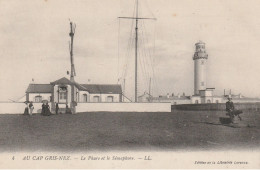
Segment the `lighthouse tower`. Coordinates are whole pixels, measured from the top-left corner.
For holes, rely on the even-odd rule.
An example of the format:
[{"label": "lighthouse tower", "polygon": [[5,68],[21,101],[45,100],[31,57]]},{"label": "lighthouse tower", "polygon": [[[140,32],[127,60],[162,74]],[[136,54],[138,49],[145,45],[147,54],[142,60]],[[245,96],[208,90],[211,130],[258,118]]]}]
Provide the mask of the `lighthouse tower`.
[{"label": "lighthouse tower", "polygon": [[196,48],[196,50],[193,57],[194,63],[194,95],[199,95],[199,90],[205,90],[206,88],[206,67],[207,63],[208,55],[205,50],[205,43],[201,41],[199,41],[199,42],[195,44]]}]

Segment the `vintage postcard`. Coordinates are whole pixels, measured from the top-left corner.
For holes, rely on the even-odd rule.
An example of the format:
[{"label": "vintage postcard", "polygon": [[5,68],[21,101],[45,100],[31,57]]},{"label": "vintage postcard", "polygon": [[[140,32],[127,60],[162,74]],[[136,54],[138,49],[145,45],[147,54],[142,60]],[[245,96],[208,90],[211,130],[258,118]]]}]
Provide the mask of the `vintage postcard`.
[{"label": "vintage postcard", "polygon": [[260,78],[258,74],[260,70],[260,1],[234,0],[227,1],[221,0],[205,1],[201,0],[31,0],[0,0],[0,165],[0,169],[82,169],[218,169],[260,169]]}]

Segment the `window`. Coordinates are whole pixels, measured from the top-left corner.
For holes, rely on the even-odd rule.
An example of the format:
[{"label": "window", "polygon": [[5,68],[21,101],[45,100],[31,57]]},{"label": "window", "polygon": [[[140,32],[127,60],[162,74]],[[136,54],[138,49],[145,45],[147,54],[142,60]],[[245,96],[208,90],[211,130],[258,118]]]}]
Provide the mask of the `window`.
[{"label": "window", "polygon": [[42,102],[42,96],[38,95],[37,97],[36,95],[34,101],[37,102]]},{"label": "window", "polygon": [[100,102],[100,97],[98,96],[94,96],[93,98],[93,102]]},{"label": "window", "polygon": [[174,102],[174,105],[177,105],[177,102]]},{"label": "window", "polygon": [[207,103],[211,103],[211,102],[208,98]]},{"label": "window", "polygon": [[198,104],[200,102],[197,100],[195,100],[195,104]]},{"label": "window", "polygon": [[201,82],[201,86],[204,86],[204,82]]},{"label": "window", "polygon": [[88,98],[87,94],[83,94],[83,102],[87,102],[87,96]]},{"label": "window", "polygon": [[59,98],[61,100],[66,100],[67,98],[67,92],[60,92],[59,95],[60,95]]},{"label": "window", "polygon": [[65,86],[59,86],[59,92],[58,90],[59,95],[59,99],[61,102],[65,102],[67,99],[67,87]]},{"label": "window", "polygon": [[107,96],[107,102],[113,102],[113,96]]},{"label": "window", "polygon": [[219,103],[218,99],[217,101],[216,99],[216,103]]}]

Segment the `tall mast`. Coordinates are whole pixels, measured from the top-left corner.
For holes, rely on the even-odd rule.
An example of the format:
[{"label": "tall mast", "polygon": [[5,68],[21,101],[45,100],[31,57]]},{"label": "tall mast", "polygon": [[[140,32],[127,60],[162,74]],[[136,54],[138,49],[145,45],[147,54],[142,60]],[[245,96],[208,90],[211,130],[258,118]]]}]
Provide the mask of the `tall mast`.
[{"label": "tall mast", "polygon": [[137,102],[137,94],[138,88],[137,90],[138,76],[137,72],[138,70],[138,61],[137,63],[138,59],[138,0],[136,2],[136,20],[135,35],[136,33],[135,42],[135,102]]},{"label": "tall mast", "polygon": [[[76,76],[75,68],[74,66],[73,51],[73,40],[75,32],[76,25],[71,22],[70,23],[70,31],[69,36],[71,37],[70,48],[70,52],[71,68],[70,79],[73,83],[74,81],[74,76]],[[71,105],[70,103],[71,110],[73,114],[76,112],[75,103],[74,91],[75,90],[74,85],[71,85]]]},{"label": "tall mast", "polygon": [[69,36],[71,37],[70,48],[70,55],[71,65],[71,69],[70,80],[73,81],[74,81],[74,76],[76,76],[74,64],[73,53],[73,42],[75,31],[76,26],[72,24],[74,23],[70,22],[70,31]]},{"label": "tall mast", "polygon": [[137,83],[138,85],[138,73],[137,75],[138,71],[138,20],[143,19],[149,19],[156,20],[156,18],[142,18],[138,17],[138,0],[136,0],[136,17],[119,17],[117,18],[126,19],[135,19],[136,23],[135,30],[135,102],[137,102],[137,99],[138,95],[137,97],[138,88]]}]

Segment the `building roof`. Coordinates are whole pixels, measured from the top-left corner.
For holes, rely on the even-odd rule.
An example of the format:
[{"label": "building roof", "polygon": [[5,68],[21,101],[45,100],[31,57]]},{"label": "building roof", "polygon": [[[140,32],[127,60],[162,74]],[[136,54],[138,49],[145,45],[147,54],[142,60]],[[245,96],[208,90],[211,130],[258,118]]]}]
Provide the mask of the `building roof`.
[{"label": "building roof", "polygon": [[176,96],[168,96],[170,97],[164,96],[161,96],[157,97],[152,97],[152,99],[159,100],[190,100],[190,96],[178,96],[180,97]]},{"label": "building roof", "polygon": [[55,81],[50,83],[51,84],[55,84],[53,85],[60,84],[68,84],[72,85],[75,83],[71,81],[65,77],[64,77],[62,78],[61,78]]},{"label": "building roof", "polygon": [[[260,101],[260,98],[248,97],[246,97],[240,94],[236,95],[232,94],[231,96],[232,100],[236,100],[237,102],[237,100],[241,101],[245,100],[243,101]],[[221,97],[225,99],[226,99],[231,95],[225,95],[223,96]]]},{"label": "building roof", "polygon": [[247,101],[256,101],[254,100],[259,101],[260,101],[260,98],[256,98],[244,97],[240,98],[232,97],[233,102],[235,100],[236,101],[237,100],[244,101],[242,100]]},{"label": "building roof", "polygon": [[70,85],[74,85],[81,91],[87,91],[90,93],[104,93],[121,94],[122,92],[121,85],[115,84],[80,84],[76,82],[71,81],[68,79],[64,77],[62,78],[50,83],[51,84],[29,84],[28,89],[27,87],[26,93],[51,93],[52,91],[52,85],[61,84],[65,84],[65,85],[69,84]]},{"label": "building roof", "polygon": [[51,93],[52,91],[52,85],[50,84],[29,84],[28,89],[27,87],[26,93]]},{"label": "building roof", "polygon": [[153,96],[146,92],[145,93],[139,96],[138,97],[138,98],[147,97],[153,97]]},{"label": "building roof", "polygon": [[90,93],[106,93],[121,94],[122,92],[121,85],[117,84],[81,84],[86,90],[83,91],[88,91]]},{"label": "building roof", "polygon": [[72,81],[66,78],[66,77],[62,77],[64,78],[61,78],[55,81],[50,83],[51,84],[55,85],[59,84],[74,85],[80,90],[86,90],[83,86],[78,83],[74,81]]}]

